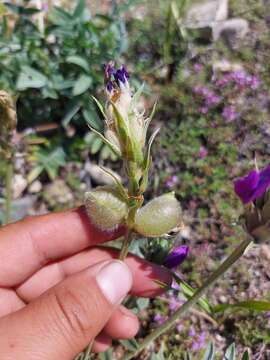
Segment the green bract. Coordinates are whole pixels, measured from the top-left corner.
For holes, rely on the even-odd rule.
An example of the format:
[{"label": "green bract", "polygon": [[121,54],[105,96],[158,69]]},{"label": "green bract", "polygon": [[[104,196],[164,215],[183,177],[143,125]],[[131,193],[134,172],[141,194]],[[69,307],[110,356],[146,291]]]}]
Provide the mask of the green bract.
[{"label": "green bract", "polygon": [[85,204],[86,210],[91,222],[98,228],[102,230],[113,230],[119,226],[119,225],[124,224],[128,211],[127,204],[122,199],[117,192],[115,187],[103,186],[104,187],[99,187],[92,191],[85,194]]},{"label": "green bract", "polygon": [[174,193],[169,193],[156,198],[151,201],[140,209],[138,211],[135,217],[135,230],[139,233],[145,236],[150,237],[156,237],[161,236],[170,232],[176,228],[179,227],[182,222],[182,215],[181,208],[179,203],[176,199]]}]

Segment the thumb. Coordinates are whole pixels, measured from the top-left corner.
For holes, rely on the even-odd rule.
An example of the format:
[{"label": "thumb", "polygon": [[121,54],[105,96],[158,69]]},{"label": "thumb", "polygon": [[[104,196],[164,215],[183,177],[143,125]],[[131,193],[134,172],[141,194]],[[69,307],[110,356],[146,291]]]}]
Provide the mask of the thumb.
[{"label": "thumb", "polygon": [[125,263],[117,260],[109,260],[95,265],[66,279],[45,293],[40,297],[22,309],[0,320],[0,358],[23,360],[29,359],[40,360],[54,360],[58,358],[69,360],[76,356],[89,342],[95,338],[105,325],[116,308],[132,287],[132,277],[131,272]]}]

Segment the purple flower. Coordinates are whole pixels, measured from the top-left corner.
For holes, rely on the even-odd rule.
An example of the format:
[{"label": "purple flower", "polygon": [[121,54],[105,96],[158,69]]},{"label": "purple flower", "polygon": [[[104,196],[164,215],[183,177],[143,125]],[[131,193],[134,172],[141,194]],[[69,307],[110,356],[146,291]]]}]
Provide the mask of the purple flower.
[{"label": "purple flower", "polygon": [[234,106],[225,106],[223,110],[222,115],[226,122],[231,122],[235,120],[238,116],[238,114],[235,109]]},{"label": "purple flower", "polygon": [[207,157],[208,153],[208,151],[206,147],[202,146],[201,146],[199,150],[199,154],[198,154],[200,159],[205,159],[203,158]]},{"label": "purple flower", "polygon": [[270,164],[261,171],[255,170],[250,171],[248,175],[244,177],[240,178],[234,182],[234,188],[235,192],[239,197],[244,204],[254,201],[261,196],[266,192],[270,185]]},{"label": "purple flower", "polygon": [[155,314],[153,319],[154,321],[155,322],[160,325],[164,323],[167,319],[167,316],[164,316],[159,313],[158,313],[156,314]]},{"label": "purple flower", "polygon": [[221,97],[217,95],[216,95],[213,93],[212,93],[208,95],[205,100],[205,104],[207,107],[211,107],[216,105],[221,102]]},{"label": "purple flower", "polygon": [[165,259],[163,265],[170,269],[171,269],[175,268],[181,264],[186,258],[188,254],[189,250],[189,247],[184,245],[174,248],[172,251]]},{"label": "purple flower", "polygon": [[196,74],[197,73],[198,73],[202,71],[203,67],[203,65],[199,63],[195,63],[193,66],[193,68]]},{"label": "purple flower", "polygon": [[205,347],[206,335],[204,331],[202,331],[199,336],[194,339],[192,343],[192,350],[196,352],[197,351],[199,351]]},{"label": "purple flower", "polygon": [[110,93],[115,89],[116,89],[122,86],[120,85],[125,85],[128,83],[129,75],[124,65],[122,65],[119,69],[115,69],[114,62],[110,62],[104,65],[104,69],[105,85],[108,92]]},{"label": "purple flower", "polygon": [[209,110],[210,109],[206,106],[201,106],[203,107],[200,107],[199,111],[201,112],[199,113],[206,114],[207,114]]},{"label": "purple flower", "polygon": [[178,177],[175,175],[171,176],[166,180],[166,186],[170,188],[174,187],[176,184],[178,180]]}]

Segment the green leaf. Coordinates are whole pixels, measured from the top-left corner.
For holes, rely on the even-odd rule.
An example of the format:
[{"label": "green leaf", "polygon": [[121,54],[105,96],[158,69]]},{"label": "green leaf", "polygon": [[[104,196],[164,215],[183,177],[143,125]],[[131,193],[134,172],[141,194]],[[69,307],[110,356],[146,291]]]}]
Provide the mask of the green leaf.
[{"label": "green leaf", "polygon": [[119,192],[119,194],[125,202],[128,198],[126,190],[120,180],[115,176],[113,172],[112,172],[108,169],[102,166],[99,167],[107,174],[111,176],[113,180],[114,180]]},{"label": "green leaf", "polygon": [[83,69],[87,72],[89,72],[89,65],[87,61],[87,60],[80,56],[76,55],[73,55],[66,58],[66,62],[69,63],[77,65]]},{"label": "green leaf", "polygon": [[224,355],[223,360],[235,360],[236,352],[235,348],[235,344],[233,342],[227,349],[225,353],[225,357]]},{"label": "green leaf", "polygon": [[113,359],[113,353],[112,349],[110,349],[105,352],[101,354],[99,354],[99,360],[109,360]]},{"label": "green leaf", "polygon": [[117,125],[117,131],[119,135],[119,137],[124,144],[126,146],[129,140],[129,130],[122,116],[113,102],[111,104],[113,108],[113,110],[115,117]]},{"label": "green leaf", "polygon": [[85,0],[78,0],[78,2],[74,10],[73,14],[73,18],[77,18],[82,16],[86,7],[86,3]]},{"label": "green leaf", "polygon": [[84,108],[82,113],[83,113],[84,118],[89,126],[92,128],[94,128],[100,130],[102,129],[102,123],[95,110],[89,107],[85,108]]},{"label": "green leaf", "polygon": [[38,177],[42,172],[44,169],[45,168],[41,165],[38,165],[36,166],[31,170],[27,176],[27,180],[29,184],[33,182],[34,180],[38,178]]},{"label": "green leaf", "polygon": [[213,343],[211,341],[208,346],[204,355],[203,360],[214,360],[215,352],[215,348]]},{"label": "green leaf", "polygon": [[89,88],[92,84],[92,77],[88,76],[89,75],[82,74],[77,80],[74,85],[72,93],[75,96],[77,96],[83,93],[89,89]]},{"label": "green leaf", "polygon": [[47,77],[38,71],[30,67],[25,65],[26,66],[22,66],[21,71],[17,80],[16,86],[17,90],[24,90],[28,88],[40,88],[44,87],[47,83]]},{"label": "green leaf", "polygon": [[94,141],[92,145],[91,146],[90,152],[94,155],[95,154],[101,149],[103,143],[101,139],[98,136]]},{"label": "green leaf", "polygon": [[104,144],[108,145],[113,152],[119,157],[121,156],[121,154],[117,148],[116,148],[114,144],[113,144],[109,141],[99,132],[90,126],[89,127],[104,143]]},{"label": "green leaf", "polygon": [[249,301],[244,301],[233,304],[227,304],[229,303],[217,305],[213,308],[213,312],[217,313],[218,312],[224,312],[225,310],[240,309],[238,310],[244,309],[253,311],[257,311],[261,312],[270,311],[270,302],[265,301],[253,300],[247,300]]},{"label": "green leaf", "polygon": [[250,359],[248,350],[246,350],[243,355],[241,360],[249,360]]},{"label": "green leaf", "polygon": [[77,101],[72,101],[74,102],[70,103],[68,108],[62,120],[62,125],[65,127],[67,127],[70,122],[75,115],[80,109],[81,106],[80,105]]},{"label": "green leaf", "polygon": [[101,103],[93,96],[92,97],[98,107],[104,118],[105,119],[107,118],[103,107]]},{"label": "green leaf", "polygon": [[138,345],[137,341],[133,338],[134,339],[124,340],[120,340],[120,342],[126,349],[130,351],[134,351],[137,350],[138,346]]}]

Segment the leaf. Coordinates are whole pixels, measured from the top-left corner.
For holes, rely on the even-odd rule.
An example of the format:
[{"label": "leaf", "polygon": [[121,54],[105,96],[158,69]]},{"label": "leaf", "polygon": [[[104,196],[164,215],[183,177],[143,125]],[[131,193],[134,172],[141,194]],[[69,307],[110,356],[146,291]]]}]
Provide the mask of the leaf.
[{"label": "leaf", "polygon": [[94,128],[98,130],[101,130],[102,128],[102,123],[95,110],[89,107],[85,108],[84,108],[82,112],[85,120],[86,120],[87,124],[92,128],[90,129]]},{"label": "leaf", "polygon": [[92,145],[91,144],[91,149],[90,151],[92,155],[93,153],[93,155],[97,153],[101,148],[103,143],[101,139],[98,136],[94,141]]},{"label": "leaf", "polygon": [[89,66],[87,60],[80,56],[76,55],[73,55],[66,58],[66,62],[69,63],[77,65],[83,69],[87,72],[89,72]]},{"label": "leaf", "polygon": [[128,200],[128,196],[126,190],[120,180],[108,169],[102,166],[99,167],[104,171],[104,172],[112,177],[115,182],[116,185],[119,191],[119,195],[122,196],[122,197],[124,201]]},{"label": "leaf", "polygon": [[89,127],[95,134],[99,136],[99,137],[105,144],[109,146],[114,153],[119,157],[121,156],[121,155],[120,151],[116,148],[114,144],[113,144],[109,141],[99,132],[90,126]]},{"label": "leaf", "polygon": [[93,96],[92,97],[98,107],[104,118],[105,120],[107,117],[103,108],[102,104]]},{"label": "leaf", "polygon": [[211,341],[208,346],[204,355],[203,360],[214,360],[215,352],[215,348],[213,343]]},{"label": "leaf", "polygon": [[34,180],[38,178],[38,177],[42,172],[44,169],[45,168],[41,165],[38,165],[36,166],[31,170],[27,176],[28,185],[29,184],[31,184]]},{"label": "leaf", "polygon": [[82,74],[77,80],[74,85],[72,93],[75,96],[77,96],[83,93],[89,89],[89,88],[92,84],[92,77],[88,76],[89,75]]},{"label": "leaf", "polygon": [[125,145],[127,145],[129,140],[129,130],[122,116],[113,102],[111,102],[111,103],[115,117],[117,125],[117,131],[119,135],[119,137],[124,144]]},{"label": "leaf", "polygon": [[224,355],[223,360],[235,360],[235,354],[236,356],[235,347],[235,343],[232,343],[227,349],[225,353],[225,357]]},{"label": "leaf", "polygon": [[132,98],[130,105],[131,110],[132,109],[137,106],[135,105],[137,104],[140,97],[143,91],[145,84],[144,86],[144,82],[135,93]]},{"label": "leaf", "polygon": [[126,349],[130,351],[134,351],[137,350],[138,346],[138,345],[137,341],[133,338],[134,339],[124,340],[120,340],[120,342]]},{"label": "leaf", "polygon": [[69,105],[68,110],[66,112],[62,120],[62,125],[65,127],[67,127],[70,122],[75,115],[80,109],[81,106],[80,105],[77,101],[74,101],[70,104]]},{"label": "leaf", "polygon": [[26,66],[22,66],[21,71],[18,77],[16,85],[17,90],[24,90],[28,88],[41,88],[47,84],[47,77],[35,69],[25,65]]},{"label": "leaf", "polygon": [[249,301],[244,301],[233,304],[227,304],[229,303],[217,305],[213,308],[213,312],[217,313],[218,312],[223,312],[227,310],[236,309],[238,308],[239,310],[244,309],[249,310],[262,312],[266,311],[270,311],[270,302],[265,301],[253,300],[247,300]]},{"label": "leaf", "polygon": [[149,118],[147,118],[144,124],[144,139],[146,139],[147,132],[150,124],[152,120],[156,110],[157,102],[157,101],[155,102],[150,115]]},{"label": "leaf", "polygon": [[85,0],[78,0],[78,2],[74,10],[73,14],[73,18],[78,18],[82,16],[86,7],[86,3]]},{"label": "leaf", "polygon": [[248,350],[246,350],[243,355],[241,360],[249,360],[250,359]]},{"label": "leaf", "polygon": [[109,360],[113,359],[113,353],[112,349],[110,349],[105,352],[101,354],[99,354],[99,360]]},{"label": "leaf", "polygon": [[149,303],[149,299],[147,298],[138,298],[136,301],[137,308],[140,310],[142,310],[148,307]]}]

